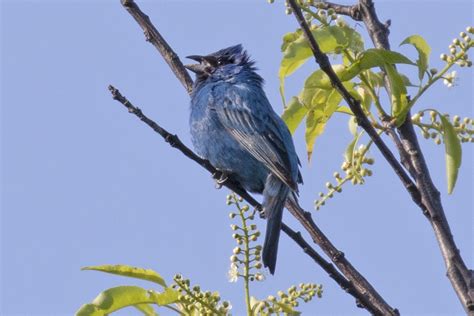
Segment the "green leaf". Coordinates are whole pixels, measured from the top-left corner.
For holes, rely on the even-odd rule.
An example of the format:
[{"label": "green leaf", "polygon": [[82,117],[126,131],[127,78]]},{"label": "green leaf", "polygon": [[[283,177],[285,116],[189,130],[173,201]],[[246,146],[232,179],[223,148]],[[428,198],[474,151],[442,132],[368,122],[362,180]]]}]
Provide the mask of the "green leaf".
[{"label": "green leaf", "polygon": [[95,305],[88,303],[90,304],[86,304],[82,305],[76,313],[75,316],[104,316],[107,314],[106,313]]},{"label": "green leaf", "polygon": [[150,269],[146,269],[124,265],[102,265],[100,266],[90,266],[82,268],[82,270],[93,270],[98,271],[129,277],[145,280],[149,281],[154,282],[166,288],[166,284],[163,278],[156,272]]},{"label": "green leaf", "polygon": [[354,132],[354,138],[349,145],[348,145],[344,154],[344,160],[351,163],[353,161],[353,157],[355,145],[356,145],[363,132],[363,131],[356,135]]},{"label": "green leaf", "polygon": [[393,65],[388,64],[384,66],[390,83],[391,89],[391,94],[392,114],[396,119],[396,123],[398,127],[404,122],[409,109],[407,95],[407,91],[402,78]]},{"label": "green leaf", "polygon": [[[290,75],[300,67],[313,55],[304,34],[300,31],[293,33],[285,34],[282,45],[283,57],[281,62],[279,71],[280,87],[280,93],[285,105],[284,88],[284,81],[286,77]],[[348,47],[351,47],[360,51],[363,47],[362,39],[359,34],[349,27],[340,27],[333,25],[318,28],[312,31],[313,35],[320,47],[322,53],[333,53]]]},{"label": "green leaf", "polygon": [[383,73],[382,72],[378,72],[376,73],[370,70],[369,69],[366,73],[371,86],[375,88],[379,87],[383,87],[384,85]]},{"label": "green leaf", "polygon": [[167,305],[177,302],[179,294],[177,291],[167,288],[162,294],[151,290],[146,290],[140,287],[134,286],[120,286],[108,289],[102,292],[95,298],[91,304],[84,305],[77,311],[76,316],[98,316],[107,315],[113,312],[126,307],[147,304]]},{"label": "green leaf", "polygon": [[458,174],[459,169],[461,165],[462,159],[462,150],[461,146],[460,141],[454,128],[448,119],[444,116],[438,113],[442,123],[443,129],[443,139],[445,146],[445,152],[447,183],[448,194],[452,193],[455,186]]},{"label": "green leaf", "polygon": [[97,309],[93,309],[90,305],[92,304],[85,305],[87,309],[93,311],[93,313],[89,314],[85,311],[84,306],[77,312],[76,316],[89,315],[105,315],[125,307],[136,305],[136,304],[153,303],[153,302],[148,293],[145,289],[135,286],[121,286],[109,289],[102,292],[94,299],[92,303]]},{"label": "green leaf", "polygon": [[171,304],[178,302],[179,292],[170,288],[166,288],[164,292],[149,291],[149,294],[155,303],[161,306]]},{"label": "green leaf", "polygon": [[293,134],[309,110],[301,103],[297,97],[293,97],[285,109],[282,115],[283,120],[286,124],[291,133]]},{"label": "green leaf", "polygon": [[353,113],[349,107],[345,106],[339,106],[336,110],[336,112],[342,113],[350,115],[353,115]]},{"label": "green leaf", "polygon": [[317,137],[323,133],[326,123],[325,117],[324,116],[324,112],[320,110],[310,110],[306,118],[306,128],[305,135],[307,154],[307,158],[310,163],[312,155],[315,141]]},{"label": "green leaf", "polygon": [[140,304],[133,306],[140,311],[146,316],[158,316],[158,314],[153,307],[149,304]]},{"label": "green leaf", "polygon": [[366,111],[370,111],[371,106],[372,102],[372,98],[369,92],[367,87],[364,85],[360,85],[362,86],[358,87],[356,91],[357,91],[358,95],[357,99],[359,99],[362,106]]},{"label": "green leaf", "polygon": [[417,64],[419,72],[419,77],[420,81],[423,79],[424,75],[428,68],[429,60],[429,56],[431,52],[431,48],[425,40],[424,38],[419,35],[413,35],[406,38],[400,45],[410,44],[414,46],[418,52],[418,57]]},{"label": "green leaf", "polygon": [[355,117],[353,116],[354,117],[350,117],[348,122],[348,126],[350,133],[354,136],[356,136],[357,130],[358,125]]},{"label": "green leaf", "polygon": [[403,55],[397,52],[380,49],[368,49],[361,54],[357,59],[346,71],[346,80],[350,80],[356,76],[361,72],[372,68],[379,67],[384,67],[385,65],[400,64],[405,64],[416,65],[412,61]]},{"label": "green leaf", "polygon": [[404,85],[408,87],[420,87],[417,85],[413,84],[407,76],[403,74],[400,74],[400,75],[402,78]]},{"label": "green leaf", "polygon": [[[322,89],[329,90],[333,88],[330,80],[328,76],[320,69],[315,71],[305,80],[304,87],[302,94],[302,99],[304,103],[307,102],[307,95],[313,95],[315,89]],[[347,77],[347,67],[338,63],[337,65],[332,65],[333,70],[342,82],[352,79],[354,77]]]}]

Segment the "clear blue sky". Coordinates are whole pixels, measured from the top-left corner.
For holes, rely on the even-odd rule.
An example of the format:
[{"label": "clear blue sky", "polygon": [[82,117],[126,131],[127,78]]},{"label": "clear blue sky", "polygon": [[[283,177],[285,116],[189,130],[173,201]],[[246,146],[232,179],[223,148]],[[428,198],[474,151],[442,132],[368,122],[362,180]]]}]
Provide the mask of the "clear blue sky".
[{"label": "clear blue sky", "polygon": [[[91,301],[102,289],[123,284],[144,284],[133,280],[92,272],[80,272],[81,266],[122,263],[156,269],[169,280],[176,273],[181,273],[206,289],[219,290],[222,297],[233,302],[234,316],[244,313],[241,284],[229,283],[226,276],[233,246],[225,197],[227,189],[216,190],[209,174],[169,146],[110,97],[106,85],[113,84],[151,117],[190,144],[188,128],[188,96],[152,46],[145,42],[141,30],[117,1],[9,1],[1,1],[1,180],[1,290],[0,315],[71,315],[81,304]],[[322,229],[390,304],[406,315],[461,315],[463,311],[449,283],[436,241],[429,225],[377,151],[372,150],[375,159],[374,174],[363,187],[348,187],[314,216]],[[266,84],[267,95],[278,113],[282,112],[277,79],[282,34],[297,28],[294,18],[285,15],[282,2],[271,6],[265,1],[139,1],[142,8],[181,56],[211,52],[241,42],[255,59]],[[439,58],[454,37],[473,21],[472,1],[376,1],[379,17],[392,20],[390,39],[394,50],[407,35],[422,34],[432,46],[431,66],[442,66]],[[352,297],[346,294],[287,237],[282,235],[276,276],[253,286],[255,296],[262,297],[301,282],[323,283],[324,297],[301,308],[312,315],[366,315],[365,311],[356,308]],[[446,194],[443,147],[421,139],[434,180],[441,192],[447,216],[464,259],[473,268],[473,145],[463,145],[463,163],[456,189],[452,197]],[[312,165],[303,162],[304,185],[301,189],[301,204],[310,211],[313,201],[342,161],[342,152],[349,139],[345,116],[334,118],[317,142]],[[456,88],[448,89],[441,84],[422,100],[420,106],[473,117],[472,70],[462,68]],[[316,69],[314,65],[299,72],[286,83],[288,96],[297,94],[305,75]],[[306,157],[301,128],[295,140],[300,157]],[[415,58],[414,49],[403,46],[399,50]],[[284,220],[296,228],[296,222],[287,215]],[[131,310],[120,315],[134,315]]]}]

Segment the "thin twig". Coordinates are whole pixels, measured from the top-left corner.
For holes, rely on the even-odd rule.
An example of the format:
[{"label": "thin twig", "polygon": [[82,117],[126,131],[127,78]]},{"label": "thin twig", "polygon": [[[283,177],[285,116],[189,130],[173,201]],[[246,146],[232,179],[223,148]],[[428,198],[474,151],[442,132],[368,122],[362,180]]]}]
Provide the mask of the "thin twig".
[{"label": "thin twig", "polygon": [[[132,113],[162,137],[171,146],[181,151],[184,155],[204,168],[216,178],[220,178],[219,171],[212,166],[208,161],[199,157],[189,148],[183,144],[177,136],[170,133],[145,115],[140,108],[135,106],[114,87],[110,85],[108,90],[111,92],[113,99],[118,101],[128,109],[129,113]],[[352,283],[345,278],[335,267],[316,252],[302,236],[300,232],[296,232],[283,222],[281,229],[302,248],[304,252],[323,268],[334,281],[344,290],[353,296],[356,300],[357,306],[366,308],[370,311],[371,306],[364,295],[354,287]],[[256,209],[262,215],[262,205],[246,192],[238,183],[233,180],[231,176],[227,176],[226,180],[222,184],[240,196]]]}]

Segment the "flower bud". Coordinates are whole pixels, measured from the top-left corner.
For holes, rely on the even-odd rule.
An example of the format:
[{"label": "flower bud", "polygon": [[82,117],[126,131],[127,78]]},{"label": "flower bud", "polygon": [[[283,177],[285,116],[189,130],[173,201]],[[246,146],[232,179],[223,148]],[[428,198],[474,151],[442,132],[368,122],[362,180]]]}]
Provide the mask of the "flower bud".
[{"label": "flower bud", "polygon": [[264,275],[260,273],[256,273],[255,275],[255,279],[258,281],[263,281],[264,279]]},{"label": "flower bud", "polygon": [[474,34],[474,27],[470,26],[469,25],[466,29],[467,32],[473,34]]},{"label": "flower bud", "polygon": [[430,74],[433,75],[437,74],[438,72],[439,71],[435,68],[431,68],[430,70]]},{"label": "flower bud", "polygon": [[448,57],[446,54],[441,54],[440,57],[441,60],[446,61],[447,61]]}]

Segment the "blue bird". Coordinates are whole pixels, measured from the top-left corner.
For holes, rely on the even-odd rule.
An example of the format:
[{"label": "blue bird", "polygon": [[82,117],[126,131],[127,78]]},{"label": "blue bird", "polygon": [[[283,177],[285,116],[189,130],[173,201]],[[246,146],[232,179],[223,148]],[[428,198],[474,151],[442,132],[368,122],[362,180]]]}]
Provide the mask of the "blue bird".
[{"label": "blue bird", "polygon": [[184,66],[196,74],[191,101],[190,126],[192,141],[197,153],[208,161],[224,175],[223,180],[229,175],[248,191],[263,194],[263,209],[267,219],[267,227],[262,256],[264,264],[274,275],[283,210],[287,198],[296,198],[298,183],[302,183],[302,178],[298,167],[299,163],[290,132],[285,124],[272,108],[262,88],[263,80],[257,73],[253,63],[241,45],[235,45],[205,56],[192,55],[187,57],[200,63]]}]

